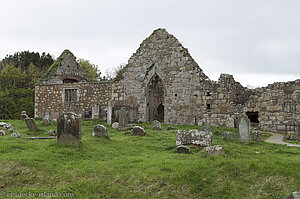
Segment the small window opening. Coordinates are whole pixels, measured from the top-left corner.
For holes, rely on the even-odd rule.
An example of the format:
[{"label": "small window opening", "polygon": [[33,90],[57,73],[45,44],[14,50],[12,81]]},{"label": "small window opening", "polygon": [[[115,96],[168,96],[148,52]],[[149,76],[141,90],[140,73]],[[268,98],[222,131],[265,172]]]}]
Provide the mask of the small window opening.
[{"label": "small window opening", "polygon": [[246,114],[248,117],[251,123],[259,123],[258,116],[258,112],[247,112]]},{"label": "small window opening", "polygon": [[65,102],[76,102],[77,100],[77,89],[65,89],[65,97],[64,95],[65,99],[64,97]]},{"label": "small window opening", "polygon": [[177,96],[177,94],[174,95]]}]

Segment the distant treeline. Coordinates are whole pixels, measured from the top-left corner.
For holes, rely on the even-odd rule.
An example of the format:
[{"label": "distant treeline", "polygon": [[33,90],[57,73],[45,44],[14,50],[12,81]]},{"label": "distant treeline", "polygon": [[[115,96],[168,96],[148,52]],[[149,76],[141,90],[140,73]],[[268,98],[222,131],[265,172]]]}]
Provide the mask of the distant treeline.
[{"label": "distant treeline", "polygon": [[[24,51],[22,52],[17,52],[12,55],[8,55],[0,61],[0,119],[19,119],[21,111],[25,110],[30,117],[34,117],[34,89],[37,82],[53,63],[55,61],[53,57],[48,53],[43,52],[42,54],[35,52]],[[90,63],[88,60],[80,59],[78,61],[86,75],[90,81],[100,81],[100,73],[95,65]]]}]

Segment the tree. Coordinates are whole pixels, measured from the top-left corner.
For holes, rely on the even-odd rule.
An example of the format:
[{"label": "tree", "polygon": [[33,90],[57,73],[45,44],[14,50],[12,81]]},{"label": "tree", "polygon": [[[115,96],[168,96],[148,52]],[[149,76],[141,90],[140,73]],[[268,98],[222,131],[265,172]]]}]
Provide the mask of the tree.
[{"label": "tree", "polygon": [[123,68],[127,65],[123,63],[110,69],[106,69],[105,74],[106,75],[102,78],[110,80],[115,79],[120,79],[123,73]]},{"label": "tree", "polygon": [[78,62],[84,73],[87,77],[88,81],[95,82],[100,81],[100,77],[101,73],[98,69],[97,66],[89,62],[91,61],[83,59],[78,59]]}]

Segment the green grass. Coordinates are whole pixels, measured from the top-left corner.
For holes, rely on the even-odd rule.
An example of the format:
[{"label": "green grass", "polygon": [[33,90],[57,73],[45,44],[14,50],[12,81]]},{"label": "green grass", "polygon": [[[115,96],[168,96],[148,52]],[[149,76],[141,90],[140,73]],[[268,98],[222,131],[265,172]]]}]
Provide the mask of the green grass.
[{"label": "green grass", "polygon": [[294,140],[285,139],[282,141],[287,142],[292,144],[296,144],[300,145],[300,141]]},{"label": "green grass", "polygon": [[[4,122],[13,124],[14,132],[18,132],[23,136],[19,138],[13,138],[8,135],[0,138],[0,196],[9,193],[18,193],[27,194],[29,199],[29,193],[73,193],[75,198],[212,198],[284,198],[292,192],[300,189],[300,148],[266,143],[251,142],[243,144],[236,142],[236,129],[212,127],[213,133],[213,145],[222,145],[226,153],[216,156],[207,155],[197,148],[192,148],[192,154],[177,154],[175,146],[176,130],[166,131],[167,125],[163,125],[163,130],[155,131],[151,129],[151,124],[145,123],[139,125],[146,126],[147,137],[137,137],[123,134],[127,131],[118,131],[108,127],[109,140],[91,136],[94,126],[99,123],[106,125],[101,121],[88,121],[82,122],[82,143],[78,146],[63,146],[57,145],[57,140],[24,140],[25,136],[47,136],[48,130],[57,128],[53,122],[49,127],[43,126],[41,120],[36,121],[40,131],[36,132],[28,132],[24,121],[12,120]],[[223,131],[232,131],[234,136],[233,140],[221,140]],[[200,129],[200,126],[172,125],[179,129]],[[269,135],[265,132],[264,139]]]}]

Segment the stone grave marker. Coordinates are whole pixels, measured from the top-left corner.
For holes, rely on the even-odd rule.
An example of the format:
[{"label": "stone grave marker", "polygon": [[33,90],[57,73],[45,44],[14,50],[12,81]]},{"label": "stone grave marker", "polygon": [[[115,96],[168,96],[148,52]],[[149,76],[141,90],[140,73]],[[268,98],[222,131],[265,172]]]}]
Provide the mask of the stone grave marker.
[{"label": "stone grave marker", "polygon": [[161,123],[159,121],[155,120],[152,122],[152,129],[155,130],[162,130],[161,125]]},{"label": "stone grave marker", "polygon": [[26,112],[27,111],[22,111],[21,114],[20,119],[22,120],[24,120],[29,117],[27,115]]},{"label": "stone grave marker", "polygon": [[107,112],[107,124],[110,125],[111,125],[112,119],[112,106],[111,101],[108,101]]},{"label": "stone grave marker", "polygon": [[217,145],[213,146],[205,147],[204,151],[208,154],[211,155],[218,155],[224,152],[223,149],[224,148],[220,145]]},{"label": "stone grave marker", "polygon": [[223,132],[222,137],[222,139],[232,139],[232,133],[230,132]]},{"label": "stone grave marker", "polygon": [[119,123],[118,130],[126,130],[128,126],[128,116],[125,106],[124,108],[123,106],[119,112]]},{"label": "stone grave marker", "polygon": [[102,137],[103,138],[108,139],[107,128],[103,125],[99,124],[95,126],[94,127],[94,133],[93,131],[92,136]]},{"label": "stone grave marker", "polygon": [[[206,147],[211,146],[212,142],[212,132],[210,131],[199,131],[195,129],[194,129],[186,131],[187,130],[179,130],[177,131],[176,140],[176,146],[185,145],[192,145],[200,147]],[[208,130],[207,128],[206,130]]]},{"label": "stone grave marker", "polygon": [[63,113],[57,120],[57,134],[58,144],[75,145],[79,145],[81,141],[81,122],[80,117],[76,114],[72,112],[67,112],[69,113]]},{"label": "stone grave marker", "polygon": [[118,129],[117,128],[119,127],[119,123],[118,122],[114,122],[113,124],[112,122],[112,128]]},{"label": "stone grave marker", "polygon": [[32,118],[27,118],[26,117],[25,122],[30,132],[31,131],[37,131],[38,129],[36,125],[35,120]]},{"label": "stone grave marker", "polygon": [[146,134],[145,130],[141,127],[139,126],[134,126],[132,129],[132,135],[135,136],[145,136]]},{"label": "stone grave marker", "polygon": [[251,141],[250,130],[250,121],[246,115],[245,114],[241,114],[238,119],[237,124],[237,129],[238,131],[237,138],[239,142],[247,142]]},{"label": "stone grave marker", "polygon": [[227,117],[226,126],[226,127],[233,128],[234,128],[235,122],[233,118],[229,117],[228,119]]},{"label": "stone grave marker", "polygon": [[43,119],[42,120],[44,125],[49,126],[50,125],[51,115],[49,111],[47,109],[44,113]]}]

